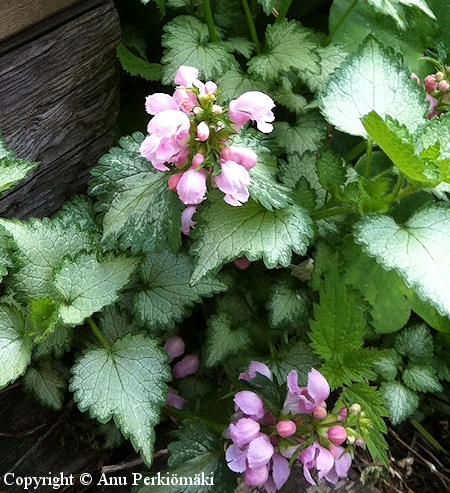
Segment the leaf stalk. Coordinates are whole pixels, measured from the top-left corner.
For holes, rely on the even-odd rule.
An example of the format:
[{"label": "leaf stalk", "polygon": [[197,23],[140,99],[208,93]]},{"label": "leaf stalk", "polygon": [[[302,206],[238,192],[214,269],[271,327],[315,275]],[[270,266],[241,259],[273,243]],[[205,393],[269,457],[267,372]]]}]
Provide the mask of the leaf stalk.
[{"label": "leaf stalk", "polygon": [[243,8],[245,14],[249,29],[250,34],[252,41],[255,45],[255,51],[257,55],[261,54],[261,48],[256,29],[252,13],[249,5],[247,0],[241,0]]},{"label": "leaf stalk", "polygon": [[347,18],[356,6],[357,5],[359,0],[354,0],[352,3],[344,13],[334,27],[329,33],[327,37],[325,38],[324,43],[325,46],[329,45],[335,35]]},{"label": "leaf stalk", "polygon": [[202,0],[205,21],[207,25],[209,33],[210,39],[210,41],[214,43],[218,41],[218,39],[215,28],[211,9],[210,1],[208,0]]},{"label": "leaf stalk", "polygon": [[87,321],[91,328],[94,334],[108,352],[112,351],[111,350],[111,346],[108,343],[97,325],[90,316],[89,318],[88,316]]}]

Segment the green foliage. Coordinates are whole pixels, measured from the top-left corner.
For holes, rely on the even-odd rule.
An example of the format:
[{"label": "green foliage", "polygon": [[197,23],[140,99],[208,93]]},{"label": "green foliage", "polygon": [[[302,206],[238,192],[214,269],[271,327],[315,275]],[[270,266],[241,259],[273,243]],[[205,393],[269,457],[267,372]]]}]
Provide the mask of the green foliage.
[{"label": "green foliage", "polygon": [[43,361],[29,368],[23,378],[22,384],[25,390],[36,397],[41,404],[56,410],[61,410],[63,405],[64,397],[64,392],[68,384],[64,379],[61,374],[50,361]]},{"label": "green foliage", "polygon": [[146,464],[151,465],[153,445],[155,440],[154,427],[159,421],[160,407],[165,404],[167,389],[165,382],[171,379],[170,370],[166,363],[167,357],[156,341],[141,334],[134,335],[129,334],[117,340],[110,348],[94,348],[83,353],[72,369],[73,376],[70,383],[70,389],[74,394],[74,398],[82,412],[89,411],[90,416],[97,419],[102,423],[107,423],[112,417],[126,438],[130,438],[135,449],[139,451]]},{"label": "green foliage", "polygon": [[389,417],[393,425],[397,425],[413,414],[417,408],[419,403],[418,395],[400,382],[396,380],[387,382],[383,382],[380,387],[380,391],[385,401],[389,413]]},{"label": "green foliage", "polygon": [[368,0],[368,3],[374,7],[378,11],[393,18],[401,29],[406,29],[407,25],[404,14],[402,5],[410,6],[414,6],[420,9],[433,19],[437,19],[424,0]]},{"label": "green foliage", "polygon": [[161,64],[151,63],[137,56],[133,53],[122,43],[120,43],[117,48],[117,55],[123,69],[132,76],[139,76],[149,81],[155,81],[161,78],[162,69]]}]

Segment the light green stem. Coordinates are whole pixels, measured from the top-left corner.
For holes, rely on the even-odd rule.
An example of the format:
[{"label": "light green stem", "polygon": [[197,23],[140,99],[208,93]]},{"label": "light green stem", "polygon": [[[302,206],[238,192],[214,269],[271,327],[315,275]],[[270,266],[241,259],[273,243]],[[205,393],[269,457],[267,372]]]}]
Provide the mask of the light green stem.
[{"label": "light green stem", "polygon": [[397,199],[401,189],[404,182],[404,175],[400,173],[398,179],[396,186],[393,191],[388,197],[390,202],[394,202]]},{"label": "light green stem", "polygon": [[320,210],[309,215],[315,221],[339,215],[352,213],[356,213],[357,211],[354,205],[345,205],[328,209]]},{"label": "light green stem", "polygon": [[97,337],[107,351],[110,352],[111,348],[110,346],[103,335],[98,327],[91,317],[87,318],[87,321],[96,337]]},{"label": "light green stem", "polygon": [[427,441],[438,451],[448,456],[449,454],[447,450],[443,447],[440,444],[417,420],[411,417],[409,420],[410,422]]},{"label": "light green stem", "polygon": [[209,0],[202,0],[205,20],[208,27],[209,34],[211,43],[212,42],[217,42],[218,40],[213,20],[210,2]]},{"label": "light green stem", "polygon": [[261,48],[257,34],[255,25],[252,13],[247,0],[241,0],[243,8],[245,14],[249,29],[250,35],[252,40],[255,45],[255,50],[257,55],[261,54]]},{"label": "light green stem", "polygon": [[365,172],[365,178],[369,179],[371,177],[370,176],[372,157],[373,139],[369,138],[368,136],[367,145],[366,157]]},{"label": "light green stem", "polygon": [[277,17],[275,21],[276,24],[286,17],[287,12],[289,9],[292,2],[292,0],[284,0],[284,1],[280,9]]},{"label": "light green stem", "polygon": [[325,39],[324,44],[326,47],[331,42],[333,38],[336,33],[340,28],[352,11],[356,6],[357,5],[359,0],[354,0],[352,3],[344,13]]}]

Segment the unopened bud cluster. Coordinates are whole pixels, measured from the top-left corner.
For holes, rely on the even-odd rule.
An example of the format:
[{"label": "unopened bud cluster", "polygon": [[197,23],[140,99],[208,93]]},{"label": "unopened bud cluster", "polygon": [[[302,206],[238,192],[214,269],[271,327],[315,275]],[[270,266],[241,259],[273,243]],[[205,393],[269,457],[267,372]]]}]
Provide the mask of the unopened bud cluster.
[{"label": "unopened bud cluster", "polygon": [[[426,76],[423,81],[423,85],[427,94],[425,100],[430,103],[428,118],[430,119],[443,113],[446,113],[450,108],[450,66],[445,67],[441,64],[439,64],[440,68],[436,73]],[[416,79],[418,85],[420,85],[420,79],[414,74],[412,74],[412,78]]]},{"label": "unopened bud cluster", "polygon": [[[317,484],[313,476],[324,479],[335,484],[339,479],[347,476],[352,460],[354,446],[362,446],[370,423],[365,417],[359,404],[354,404],[348,408],[343,406],[332,412],[327,412],[326,401],[330,394],[330,388],[325,378],[313,368],[308,375],[307,387],[299,387],[296,371],[291,371],[287,378],[287,395],[283,406],[277,416],[267,409],[262,399],[254,392],[245,390],[237,393],[234,399],[236,412],[233,421],[224,435],[233,442],[226,450],[226,460],[230,469],[238,473],[244,473],[246,485],[250,487],[265,487],[266,491],[272,493],[280,489],[289,478],[291,461],[296,458],[302,463],[305,478],[312,485]],[[250,381],[259,373],[272,381],[272,373],[266,365],[258,362],[251,362],[248,373],[240,374],[240,379]]]}]

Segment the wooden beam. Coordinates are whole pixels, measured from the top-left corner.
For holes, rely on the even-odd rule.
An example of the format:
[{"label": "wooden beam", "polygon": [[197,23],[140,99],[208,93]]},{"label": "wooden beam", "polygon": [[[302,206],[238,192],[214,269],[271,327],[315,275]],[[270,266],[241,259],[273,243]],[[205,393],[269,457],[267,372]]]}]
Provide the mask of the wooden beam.
[{"label": "wooden beam", "polygon": [[11,36],[37,24],[55,15],[80,2],[80,0],[2,0],[0,4],[0,41],[6,39]]}]

